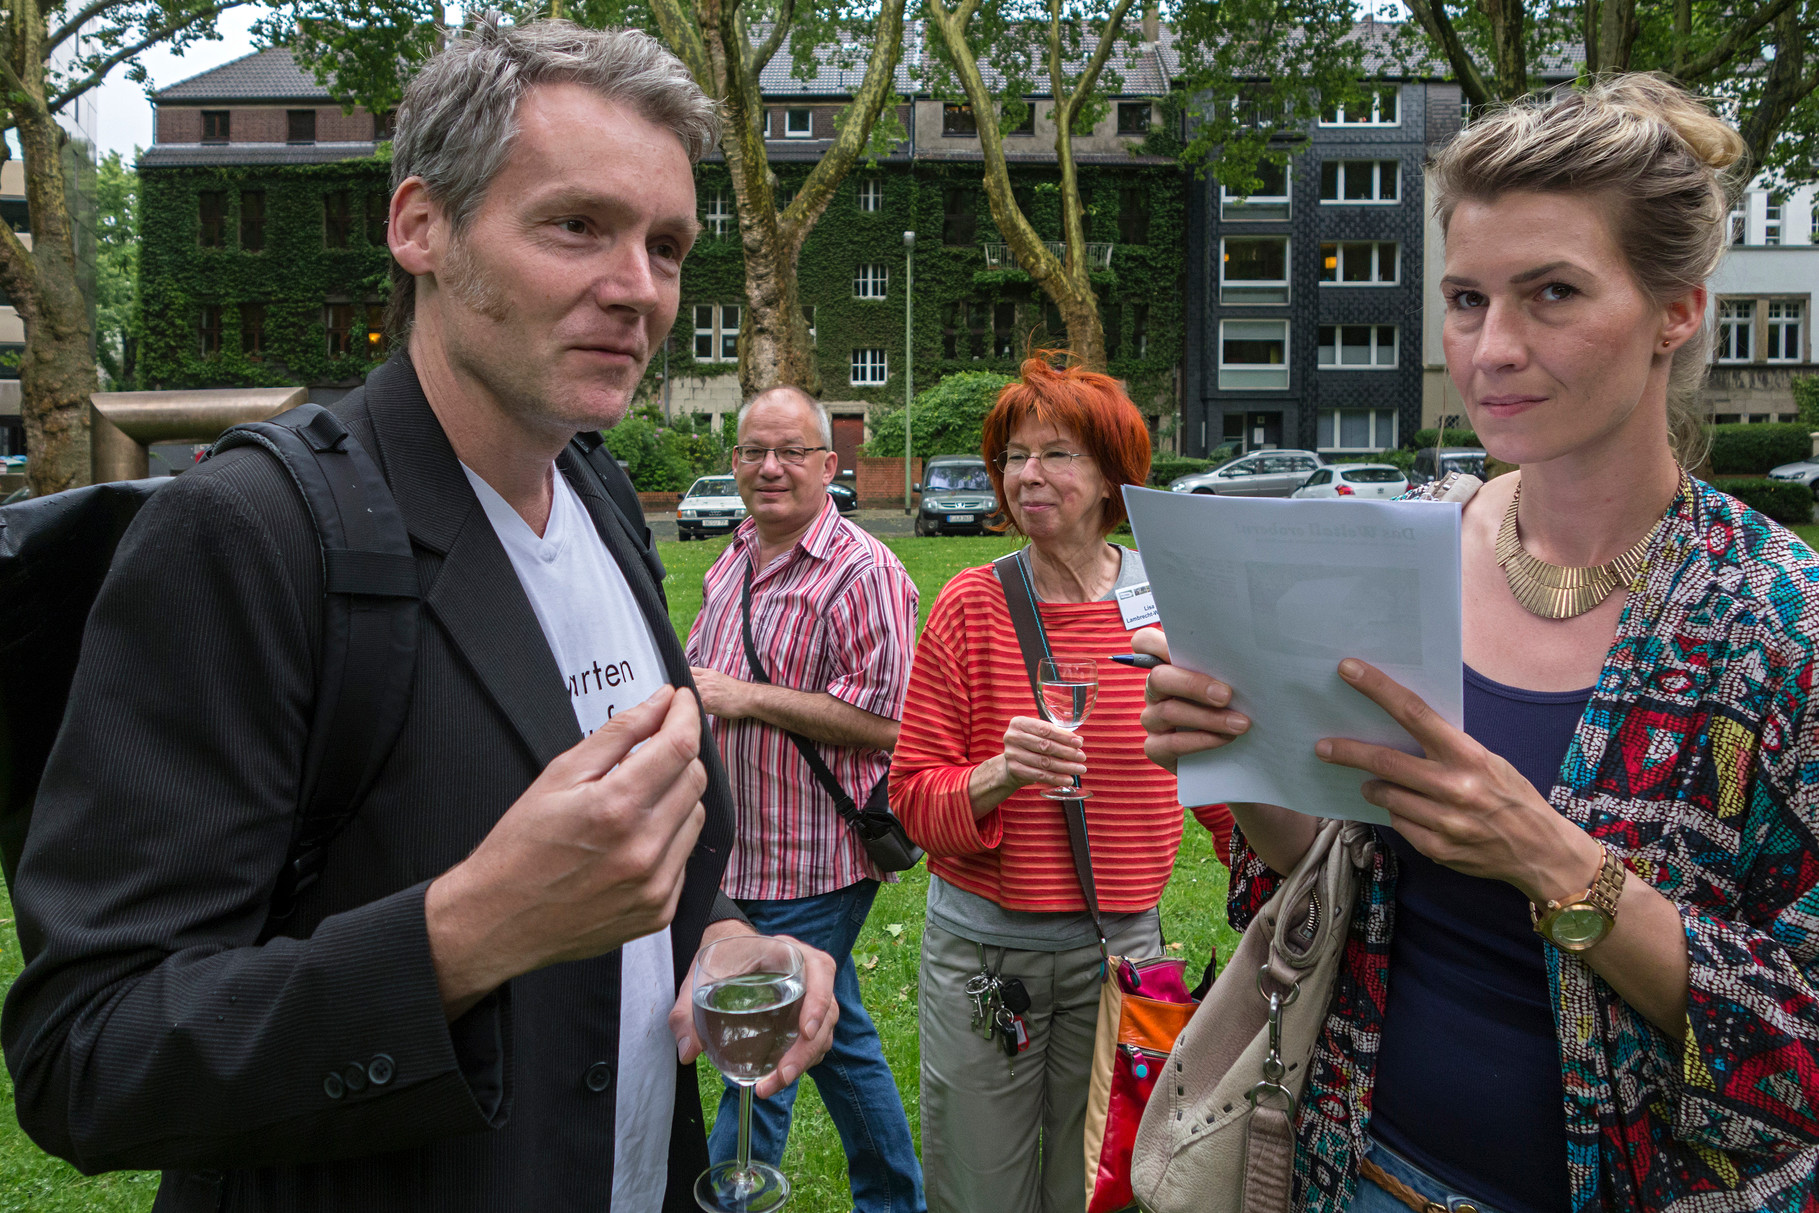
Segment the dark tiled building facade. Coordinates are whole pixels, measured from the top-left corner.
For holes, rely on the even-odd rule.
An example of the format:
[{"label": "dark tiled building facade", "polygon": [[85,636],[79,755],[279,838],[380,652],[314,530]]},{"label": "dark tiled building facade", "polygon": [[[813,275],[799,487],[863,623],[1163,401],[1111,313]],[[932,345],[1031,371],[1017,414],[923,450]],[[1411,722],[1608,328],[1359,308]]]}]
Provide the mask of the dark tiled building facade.
[{"label": "dark tiled building facade", "polygon": [[1182,453],[1202,456],[1225,444],[1244,450],[1280,447],[1353,455],[1393,448],[1420,426],[1422,409],[1425,157],[1459,128],[1461,99],[1455,85],[1405,81],[1382,84],[1368,113],[1331,109],[1296,142],[1284,179],[1265,183],[1266,192],[1248,199],[1230,197],[1211,176],[1198,180],[1190,213],[1188,325],[1182,427]]}]

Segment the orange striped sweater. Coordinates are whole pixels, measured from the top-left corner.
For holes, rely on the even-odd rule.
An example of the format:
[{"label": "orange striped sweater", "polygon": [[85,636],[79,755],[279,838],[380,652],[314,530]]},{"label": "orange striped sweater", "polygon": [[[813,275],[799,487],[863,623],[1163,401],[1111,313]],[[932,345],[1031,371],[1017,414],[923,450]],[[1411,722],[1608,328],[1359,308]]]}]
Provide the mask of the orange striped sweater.
[{"label": "orange striped sweater", "polygon": [[[929,869],[944,880],[1014,911],[1079,912],[1086,908],[1072,864],[1061,806],[1033,786],[1021,789],[982,817],[975,818],[966,785],[975,766],[1002,753],[1004,733],[1012,716],[1039,716],[1001,587],[988,565],[961,572],[941,591],[917,646],[890,776],[890,801],[912,837],[930,853]],[[1158,903],[1178,849],[1182,820],[1173,777],[1145,759],[1140,722],[1145,674],[1110,661],[1111,654],[1129,652],[1129,635],[1115,602],[1041,603],[1038,608],[1057,660],[1096,660],[1101,681],[1096,705],[1082,730],[1088,771],[1083,782],[1095,795],[1085,802],[1096,887],[1104,911],[1145,911]],[[1221,856],[1226,856],[1232,821],[1223,804],[1194,808],[1198,820],[1216,835]]]}]

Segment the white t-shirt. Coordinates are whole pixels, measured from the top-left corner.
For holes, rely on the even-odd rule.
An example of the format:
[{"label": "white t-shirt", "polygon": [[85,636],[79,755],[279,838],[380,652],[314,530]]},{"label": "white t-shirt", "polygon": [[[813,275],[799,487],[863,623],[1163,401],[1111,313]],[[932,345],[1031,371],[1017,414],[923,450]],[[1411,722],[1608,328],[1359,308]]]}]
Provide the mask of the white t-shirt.
[{"label": "white t-shirt", "polygon": [[[572,707],[584,736],[592,733],[615,715],[640,703],[668,681],[654,640],[629,586],[572,486],[552,465],[554,489],[551,517],[541,538],[490,484],[462,466],[512,563],[570,691]],[[676,997],[670,930],[666,929],[623,946],[612,1200],[614,1213],[639,1213],[661,1209],[667,1182],[669,1139],[675,1095],[676,1045],[666,1020]]]}]

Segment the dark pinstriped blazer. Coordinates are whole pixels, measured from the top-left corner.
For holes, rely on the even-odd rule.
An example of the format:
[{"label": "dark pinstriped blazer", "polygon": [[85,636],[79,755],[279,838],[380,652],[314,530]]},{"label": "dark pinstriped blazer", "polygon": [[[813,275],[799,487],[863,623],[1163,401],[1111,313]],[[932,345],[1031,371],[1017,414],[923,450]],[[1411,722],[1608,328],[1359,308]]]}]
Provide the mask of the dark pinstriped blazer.
[{"label": "dark pinstriped blazer", "polygon": [[[162,1168],[158,1210],[604,1210],[612,1190],[619,954],[549,967],[511,981],[452,1026],[445,1023],[427,944],[422,898],[427,882],[467,855],[548,762],[581,739],[564,681],[517,579],[405,357],[398,354],[336,410],[383,468],[410,532],[426,597],[411,708],[398,744],[356,819],[332,846],[323,877],[303,894],[291,936],[258,943],[294,816],[314,690],[322,595],[318,542],[298,494],[277,462],[258,450],[228,451],[159,490],[131,527],[90,618],[67,716],[43,782],[13,898],[30,962],[6,1000],[3,1037],[22,1124],[39,1145],[87,1170]],[[727,783],[703,719],[708,815],[673,926],[679,982],[709,921],[737,913],[717,892],[732,832]],[[657,587],[623,527],[564,455],[561,462],[634,591],[674,684],[691,680]],[[683,1209],[706,1156],[694,1071],[679,1068],[668,1207]]]}]

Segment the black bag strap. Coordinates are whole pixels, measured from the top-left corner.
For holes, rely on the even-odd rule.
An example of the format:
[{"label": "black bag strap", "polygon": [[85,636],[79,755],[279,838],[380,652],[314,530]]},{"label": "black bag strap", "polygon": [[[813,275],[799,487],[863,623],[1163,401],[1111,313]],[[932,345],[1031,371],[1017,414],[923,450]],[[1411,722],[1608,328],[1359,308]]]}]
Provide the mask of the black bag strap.
[{"label": "black bag strap", "polygon": [[[1020,646],[1032,692],[1039,711],[1042,700],[1038,676],[1038,661],[1053,656],[1040,617],[1024,553],[1020,550],[994,560],[993,570],[1001,585]],[[1083,799],[1071,798],[1062,801],[1073,864],[1090,915],[1099,938],[1102,955],[1109,949],[1097,896]]]},{"label": "black bag strap", "polygon": [[571,442],[580,466],[596,478],[608,501],[612,503],[617,520],[642,556],[661,597],[667,602],[663,589],[666,571],[657,550],[634,485],[604,442],[604,435],[598,431],[587,431],[577,435]]},{"label": "black bag strap", "polygon": [[409,705],[417,655],[421,595],[416,564],[402,516],[379,469],[338,418],[317,404],[306,404],[272,419],[232,427],[212,446],[210,456],[241,446],[258,446],[277,458],[299,489],[321,542],[325,603],[316,708],[306,752],[301,798],[288,855],[274,888],[267,934],[292,915],[298,895],[317,880],[329,845],[351,821],[400,734]]},{"label": "black bag strap", "polygon": [[[837,811],[848,824],[857,828],[861,818],[857,804],[839,783],[820,755],[813,742],[802,735],[785,730],[820,784],[833,800]],[[752,565],[749,558],[745,570],[741,604],[743,643],[751,672],[756,681],[769,685],[771,680],[763,664],[753,638],[751,627],[751,599],[753,579]]]}]

